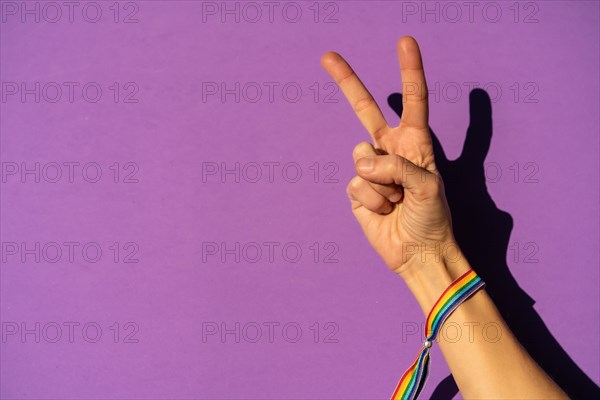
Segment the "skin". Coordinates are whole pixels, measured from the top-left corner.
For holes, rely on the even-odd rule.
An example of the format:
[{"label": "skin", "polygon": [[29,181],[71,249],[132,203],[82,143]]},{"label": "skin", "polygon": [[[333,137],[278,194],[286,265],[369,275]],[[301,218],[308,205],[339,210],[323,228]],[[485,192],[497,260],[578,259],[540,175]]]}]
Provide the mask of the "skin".
[{"label": "skin", "polygon": [[[400,124],[394,127],[389,126],[372,96],[346,61],[338,53],[328,52],[322,56],[321,64],[337,83],[372,139],[372,143],[364,142],[354,147],[353,156],[357,175],[348,184],[347,191],[353,213],[370,243],[389,267],[401,277],[415,297],[426,315],[445,288],[471,267],[461,251],[453,235],[450,211],[445,197],[443,181],[436,167],[428,121],[429,114],[426,82],[419,46],[413,37],[402,37],[397,46],[402,79],[403,111]],[[569,398],[537,364],[518,342],[483,288],[462,304],[444,324],[459,324],[463,333],[458,338],[440,335],[438,342],[463,397],[477,399],[536,399]]]}]

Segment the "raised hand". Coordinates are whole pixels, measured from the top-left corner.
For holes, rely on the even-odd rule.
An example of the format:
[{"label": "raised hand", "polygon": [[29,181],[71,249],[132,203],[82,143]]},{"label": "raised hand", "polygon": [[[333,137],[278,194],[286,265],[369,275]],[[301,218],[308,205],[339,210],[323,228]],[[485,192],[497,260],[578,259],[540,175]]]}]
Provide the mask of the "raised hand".
[{"label": "raised hand", "polygon": [[[426,316],[453,281],[471,267],[458,247],[453,233],[450,213],[441,176],[435,164],[433,146],[428,123],[428,108],[427,91],[420,52],[416,41],[410,37],[403,37],[397,42],[403,83],[403,91],[401,121],[398,127],[389,127],[374,99],[345,60],[338,54],[331,52],[323,55],[321,63],[339,85],[360,120],[371,136],[373,143],[360,143],[354,150],[353,155],[357,176],[352,179],[347,189],[354,214],[370,242],[389,267],[402,277]],[[462,395],[466,398],[569,398],[523,349],[510,330],[486,292],[482,288],[449,315],[449,321],[459,326],[468,322],[477,328],[494,322],[502,334],[498,341],[481,340],[484,328],[478,328],[481,336],[460,335],[458,340],[437,339]],[[485,138],[471,135],[465,147],[468,154],[470,147],[485,145]],[[491,129],[491,125],[480,125],[476,115],[471,121],[471,134],[478,128]],[[447,166],[447,160],[442,155],[439,166]]]},{"label": "raised hand", "polygon": [[403,111],[400,123],[397,127],[390,127],[372,96],[346,61],[338,53],[330,52],[323,55],[321,64],[338,84],[361,122],[371,136],[373,143],[363,142],[356,146],[353,153],[357,176],[352,179],[347,188],[353,212],[369,241],[391,269],[402,275],[408,270],[421,269],[425,264],[443,262],[442,257],[461,258],[460,252],[453,237],[450,214],[444,192],[443,182],[436,168],[428,121],[428,106],[427,89],[421,56],[417,42],[411,37],[403,37],[397,43],[402,79]]}]

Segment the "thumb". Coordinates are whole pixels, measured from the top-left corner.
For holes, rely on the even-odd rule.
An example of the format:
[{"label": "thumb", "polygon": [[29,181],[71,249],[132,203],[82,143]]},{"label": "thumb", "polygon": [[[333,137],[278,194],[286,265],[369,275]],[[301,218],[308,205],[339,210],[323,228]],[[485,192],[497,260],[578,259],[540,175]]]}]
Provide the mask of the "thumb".
[{"label": "thumb", "polygon": [[381,184],[393,184],[400,185],[413,194],[418,194],[429,191],[434,185],[438,176],[414,164],[410,161],[398,155],[377,155],[360,158],[355,165],[358,175],[369,182]]}]

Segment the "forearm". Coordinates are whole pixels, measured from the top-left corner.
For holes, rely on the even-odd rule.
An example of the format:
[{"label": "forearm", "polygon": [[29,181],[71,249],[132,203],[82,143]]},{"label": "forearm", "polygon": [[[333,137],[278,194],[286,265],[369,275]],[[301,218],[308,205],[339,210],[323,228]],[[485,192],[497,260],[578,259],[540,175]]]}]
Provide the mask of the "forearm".
[{"label": "forearm", "polygon": [[[400,109],[401,120],[399,125],[390,127],[372,96],[346,61],[338,54],[330,52],[323,55],[322,64],[338,84],[364,126],[371,135],[374,143],[361,143],[352,151],[357,175],[348,183],[347,192],[352,204],[352,211],[370,242],[389,267],[402,276],[426,315],[445,289],[471,267],[464,257],[458,256],[455,262],[448,262],[448,258],[423,263],[413,252],[420,248],[440,248],[439,244],[448,240],[453,245],[451,218],[440,171],[436,165],[433,143],[428,119],[429,115],[426,81],[420,51],[414,37],[403,37],[397,42],[403,86],[405,90]],[[457,383],[464,397],[493,399],[508,398],[567,398],[560,389],[530,357],[516,340],[485,291],[479,290],[451,314],[444,326],[454,323],[474,330],[474,335],[460,335],[455,341],[443,337],[444,325],[439,343]],[[400,381],[395,394],[412,396],[420,390],[416,383],[428,367],[429,343],[425,343],[418,357]],[[472,130],[483,124],[491,131],[491,120],[476,114],[476,110],[489,110],[491,106],[489,96],[480,97],[481,104],[471,108]],[[498,340],[486,340],[483,329],[491,323],[500,330]],[[451,295],[443,301],[461,301],[476,285]],[[456,162],[462,171],[466,164]],[[463,281],[458,283],[468,285],[473,282]]]},{"label": "forearm", "polygon": [[[501,398],[538,399],[567,398],[566,394],[557,386],[520,345],[508,327],[485,290],[481,289],[456,309],[444,323],[448,333],[443,328],[437,340],[461,393],[465,398],[482,399]],[[421,306],[426,316],[441,293],[456,279],[471,268],[463,255],[454,257],[454,263],[442,257],[436,260],[421,260],[413,259],[401,275]],[[451,328],[450,324],[459,327],[457,335]]]}]

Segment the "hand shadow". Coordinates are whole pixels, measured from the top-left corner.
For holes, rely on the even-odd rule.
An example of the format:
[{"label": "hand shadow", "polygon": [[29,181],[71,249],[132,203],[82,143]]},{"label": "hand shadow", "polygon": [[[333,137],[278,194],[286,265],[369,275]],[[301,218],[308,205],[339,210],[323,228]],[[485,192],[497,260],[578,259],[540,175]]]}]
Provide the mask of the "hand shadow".
[{"label": "hand shadow", "polygon": [[[435,134],[431,130],[436,165],[443,178],[448,202],[452,213],[454,232],[459,245],[470,263],[486,283],[486,289],[516,337],[532,357],[572,399],[600,399],[600,389],[574,362],[552,335],[533,307],[535,302],[518,284],[510,273],[506,259],[513,222],[511,215],[498,209],[487,191],[484,164],[492,139],[492,114],[490,97],[484,90],[474,89],[470,94],[470,122],[461,156],[455,160],[448,160]],[[440,382],[432,394],[432,399],[444,400],[453,398],[459,391],[451,374]],[[388,103],[398,116],[402,115],[402,94],[394,93],[388,97]]]}]

